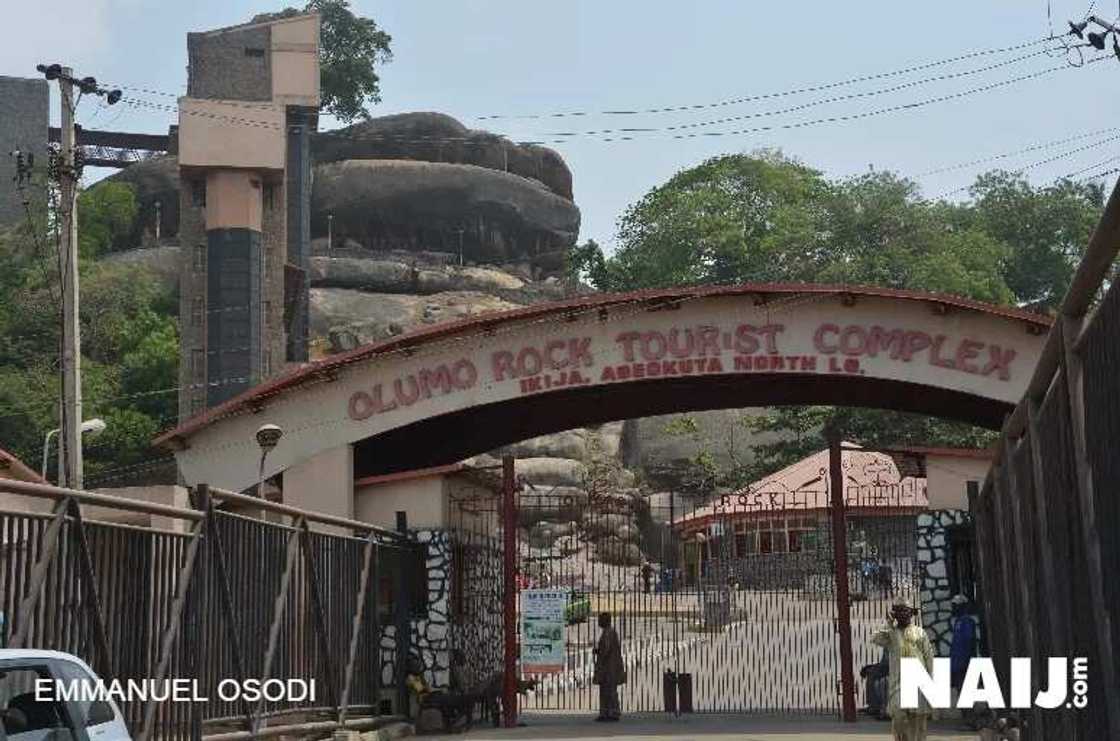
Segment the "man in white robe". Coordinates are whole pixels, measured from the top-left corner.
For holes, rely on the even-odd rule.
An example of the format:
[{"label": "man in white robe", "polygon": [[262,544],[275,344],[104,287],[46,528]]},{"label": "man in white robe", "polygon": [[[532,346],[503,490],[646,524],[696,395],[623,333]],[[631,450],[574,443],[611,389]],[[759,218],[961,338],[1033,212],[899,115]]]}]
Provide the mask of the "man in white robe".
[{"label": "man in white robe", "polygon": [[932,711],[923,695],[919,697],[919,708],[902,708],[900,702],[900,667],[902,658],[919,658],[928,672],[932,672],[933,649],[925,630],[919,625],[912,624],[915,611],[905,603],[897,602],[892,607],[888,617],[888,624],[873,635],[872,639],[874,643],[887,649],[889,658],[888,702],[887,711],[890,717],[895,741],[924,741],[927,737],[927,724]]}]

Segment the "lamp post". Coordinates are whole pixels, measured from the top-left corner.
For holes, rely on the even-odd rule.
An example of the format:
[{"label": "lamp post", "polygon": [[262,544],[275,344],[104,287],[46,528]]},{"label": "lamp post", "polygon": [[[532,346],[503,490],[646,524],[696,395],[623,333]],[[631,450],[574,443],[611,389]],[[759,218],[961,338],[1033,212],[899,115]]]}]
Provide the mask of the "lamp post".
[{"label": "lamp post", "polygon": [[258,482],[256,492],[257,498],[263,498],[264,467],[267,456],[276,446],[283,435],[283,431],[279,426],[272,424],[264,424],[256,431],[255,436],[257,443],[261,450],[261,455],[259,469]]},{"label": "lamp post", "polygon": [[[99,435],[107,428],[107,424],[101,418],[95,418],[83,422],[80,428],[81,436],[88,434],[92,437]],[[59,433],[60,427],[47,432],[44,442],[41,472],[42,477],[46,480],[51,437]],[[63,474],[63,459],[61,446],[59,450],[58,486],[64,485]]]}]

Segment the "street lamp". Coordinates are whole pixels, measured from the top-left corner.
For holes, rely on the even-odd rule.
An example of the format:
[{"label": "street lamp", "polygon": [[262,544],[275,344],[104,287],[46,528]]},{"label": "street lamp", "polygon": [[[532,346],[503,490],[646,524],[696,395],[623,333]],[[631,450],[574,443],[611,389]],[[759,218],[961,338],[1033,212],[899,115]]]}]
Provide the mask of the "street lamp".
[{"label": "street lamp", "polygon": [[263,498],[264,467],[267,456],[276,446],[283,435],[283,430],[278,426],[274,424],[264,424],[256,431],[255,436],[257,443],[261,450],[261,454],[257,487],[256,494],[258,498]]},{"label": "street lamp", "polygon": [[[99,418],[95,418],[83,422],[80,428],[82,435],[88,434],[92,437],[99,435],[108,427],[105,421]],[[60,427],[49,431],[45,436],[42,461],[41,476],[46,480],[50,441],[52,436],[60,432]],[[61,445],[59,451],[58,484],[62,485],[62,473],[63,467]]]}]

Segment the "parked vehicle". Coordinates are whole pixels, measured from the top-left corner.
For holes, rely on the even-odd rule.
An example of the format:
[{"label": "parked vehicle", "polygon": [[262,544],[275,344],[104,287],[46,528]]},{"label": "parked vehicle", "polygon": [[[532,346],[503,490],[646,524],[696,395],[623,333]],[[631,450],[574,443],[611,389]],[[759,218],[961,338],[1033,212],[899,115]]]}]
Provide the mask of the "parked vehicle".
[{"label": "parked vehicle", "polygon": [[[53,680],[65,683],[86,682],[95,687],[100,680],[87,664],[75,656],[63,652],[29,649],[0,649],[0,721],[8,741],[131,741],[123,716],[111,698],[104,700],[82,700],[38,699],[44,696],[53,696]],[[38,680],[49,680],[52,684],[37,696],[36,687]]]},{"label": "parked vehicle", "polygon": [[585,593],[572,590],[568,603],[565,609],[565,616],[566,622],[570,625],[584,622],[588,619],[591,613],[591,602],[589,596]]}]

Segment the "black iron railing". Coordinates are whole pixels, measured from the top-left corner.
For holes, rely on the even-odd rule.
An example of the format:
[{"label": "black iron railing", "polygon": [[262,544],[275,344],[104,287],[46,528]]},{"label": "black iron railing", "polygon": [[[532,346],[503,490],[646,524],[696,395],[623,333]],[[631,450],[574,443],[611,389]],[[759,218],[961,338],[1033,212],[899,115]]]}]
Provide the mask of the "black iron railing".
[{"label": "black iron railing", "polygon": [[[4,647],[60,650],[85,658],[104,681],[148,680],[158,686],[165,680],[192,680],[199,702],[124,702],[121,709],[134,736],[143,739],[236,738],[279,733],[293,717],[320,730],[367,725],[370,719],[400,707],[400,656],[407,655],[410,631],[407,581],[426,577],[412,573],[417,545],[400,533],[201,486],[194,488],[192,509],[0,479],[0,490],[54,501],[50,513],[0,512],[0,608],[5,616],[2,633]],[[289,695],[278,701],[231,699],[233,682],[247,680],[315,680],[314,696]],[[87,519],[81,510],[91,505],[166,519],[169,528],[141,527]],[[391,683],[383,686],[386,665]]]}]

